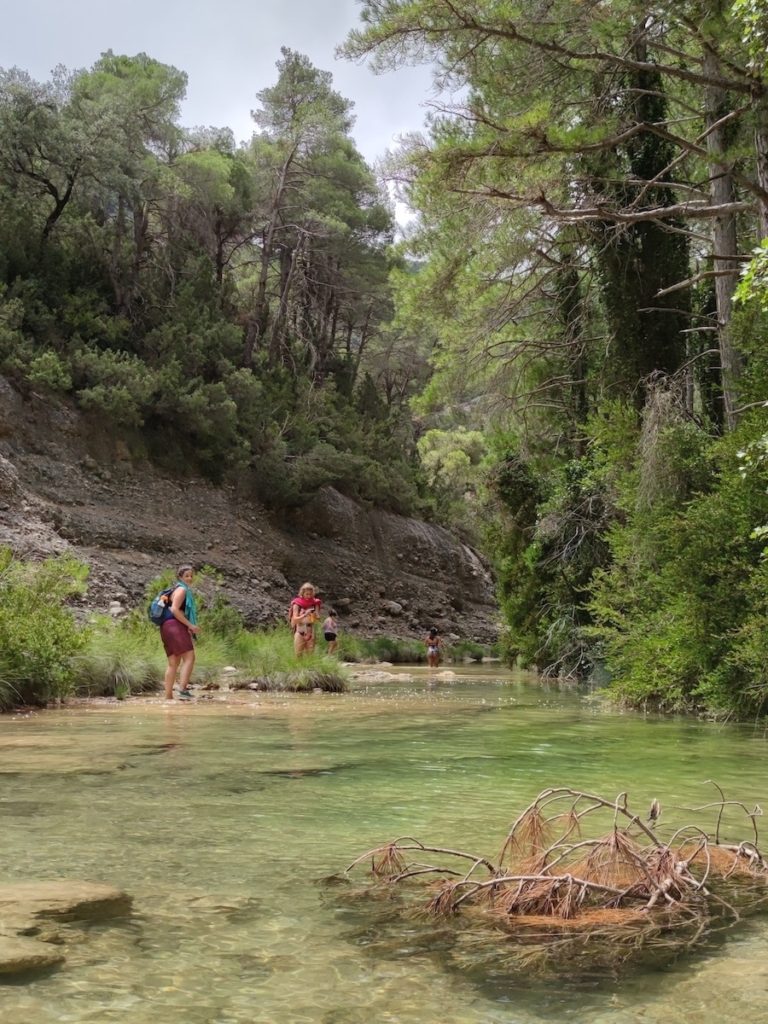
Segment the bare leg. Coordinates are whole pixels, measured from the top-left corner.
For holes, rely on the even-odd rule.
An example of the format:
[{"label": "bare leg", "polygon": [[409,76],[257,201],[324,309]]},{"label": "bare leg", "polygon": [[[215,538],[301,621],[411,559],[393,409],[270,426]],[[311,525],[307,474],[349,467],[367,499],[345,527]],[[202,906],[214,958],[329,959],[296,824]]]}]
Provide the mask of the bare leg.
[{"label": "bare leg", "polygon": [[195,662],[195,649],[186,652],[180,656],[181,660],[180,685],[180,689],[184,690],[188,689],[191,676]]},{"label": "bare leg", "polygon": [[330,655],[335,653],[337,648],[337,640],[334,639],[328,642],[327,653]]},{"label": "bare leg", "polygon": [[294,649],[296,657],[301,657],[305,654],[310,654],[314,651],[315,641],[314,636],[300,634],[297,630],[294,636]]},{"label": "bare leg", "polygon": [[168,701],[173,699],[173,688],[180,661],[180,655],[168,655],[168,664],[164,676],[164,683],[165,697]]}]

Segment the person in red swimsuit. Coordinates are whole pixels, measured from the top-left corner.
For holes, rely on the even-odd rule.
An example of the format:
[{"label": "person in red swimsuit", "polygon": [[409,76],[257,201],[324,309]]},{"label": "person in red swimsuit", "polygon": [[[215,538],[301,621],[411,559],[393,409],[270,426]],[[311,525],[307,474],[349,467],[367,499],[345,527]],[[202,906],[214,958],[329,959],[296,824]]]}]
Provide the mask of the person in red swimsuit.
[{"label": "person in red swimsuit", "polygon": [[291,602],[291,625],[294,631],[294,649],[297,656],[313,652],[315,645],[315,624],[318,620],[321,601],[315,595],[315,587],[310,583],[304,583],[299,590],[299,595]]}]

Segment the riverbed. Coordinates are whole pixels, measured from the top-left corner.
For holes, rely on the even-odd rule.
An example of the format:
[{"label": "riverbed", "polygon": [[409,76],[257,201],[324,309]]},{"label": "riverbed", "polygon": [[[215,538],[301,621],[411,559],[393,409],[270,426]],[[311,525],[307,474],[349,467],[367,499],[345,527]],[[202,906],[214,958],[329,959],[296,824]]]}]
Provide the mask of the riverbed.
[{"label": "riverbed", "polygon": [[716,797],[709,778],[746,804],[765,804],[768,739],[761,727],[614,711],[592,694],[551,685],[495,667],[473,666],[441,679],[423,668],[386,670],[393,678],[356,681],[348,694],[202,696],[189,706],[147,698],[0,717],[0,881],[70,878],[113,884],[134,896],[131,917],[71,932],[65,967],[40,977],[0,986],[0,1019],[6,1024],[85,1022],[139,1024],[518,1024],[589,1020],[595,1024],[674,1024],[702,1014],[725,1023],[762,1018],[768,984],[768,917],[754,916],[719,941],[655,967],[541,981],[484,967],[424,939],[424,922],[389,922],[385,933],[359,908],[350,911],[342,890],[321,881],[344,868],[360,852],[402,834],[494,856],[517,813],[543,788],[564,785],[612,797],[625,790],[639,810],[658,798],[665,814],[705,804]]}]

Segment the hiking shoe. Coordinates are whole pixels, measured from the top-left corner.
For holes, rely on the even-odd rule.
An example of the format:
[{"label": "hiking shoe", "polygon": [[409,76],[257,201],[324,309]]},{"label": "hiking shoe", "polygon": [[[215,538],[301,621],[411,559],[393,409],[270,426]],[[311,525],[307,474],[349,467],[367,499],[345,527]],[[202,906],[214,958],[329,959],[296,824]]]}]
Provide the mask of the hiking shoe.
[{"label": "hiking shoe", "polygon": [[178,693],[178,698],[184,700],[188,700],[192,698],[192,695],[189,689],[181,689]]}]

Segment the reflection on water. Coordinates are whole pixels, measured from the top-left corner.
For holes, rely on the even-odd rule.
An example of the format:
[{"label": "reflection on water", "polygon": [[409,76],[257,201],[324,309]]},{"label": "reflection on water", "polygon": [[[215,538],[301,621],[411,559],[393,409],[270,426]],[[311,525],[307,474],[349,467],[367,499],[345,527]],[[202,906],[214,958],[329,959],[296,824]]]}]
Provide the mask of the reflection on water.
[{"label": "reflection on water", "polygon": [[676,963],[618,976],[560,978],[558,985],[513,977],[471,950],[451,925],[426,933],[421,922],[367,917],[320,882],[369,846],[405,834],[493,855],[515,814],[547,785],[567,785],[612,796],[626,789],[641,808],[656,796],[666,808],[695,806],[713,798],[703,781],[712,778],[748,804],[765,802],[766,737],[750,727],[616,713],[575,692],[546,689],[501,671],[472,668],[456,680],[431,682],[423,670],[372,686],[359,683],[350,695],[259,695],[237,705],[220,702],[168,708],[150,701],[0,719],[0,807],[4,880],[71,877],[116,884],[134,895],[134,915],[126,922],[69,929],[66,967],[29,984],[0,986],[0,1018],[4,1024],[83,1022],[146,1024],[428,1024],[449,1019],[457,1024],[513,1024],[584,1019],[603,1024],[675,1024],[699,1013],[728,1022],[762,1015],[768,972],[764,953],[768,924],[755,918],[715,946]]}]

